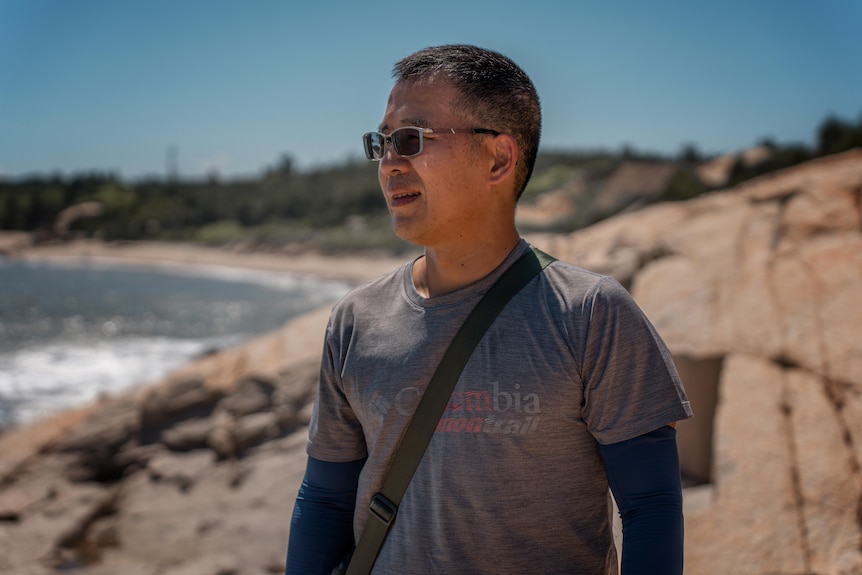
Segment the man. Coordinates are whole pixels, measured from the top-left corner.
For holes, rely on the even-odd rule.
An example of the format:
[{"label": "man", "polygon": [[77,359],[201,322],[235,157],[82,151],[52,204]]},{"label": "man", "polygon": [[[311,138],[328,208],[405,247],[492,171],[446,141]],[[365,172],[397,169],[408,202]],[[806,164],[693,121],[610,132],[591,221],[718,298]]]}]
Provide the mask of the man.
[{"label": "man", "polygon": [[[439,426],[408,488],[372,572],[378,574],[606,574],[618,571],[609,511],[609,484],[623,521],[622,573],[674,574],[682,572],[682,511],[674,423],[692,414],[667,348],[628,294],[616,281],[556,260],[522,289],[501,313],[480,342],[463,371]],[[383,277],[356,289],[334,307],[326,333],[318,396],[309,432],[307,472],[298,496],[291,525],[286,574],[327,574],[352,547],[367,522],[369,498],[379,490],[406,425],[450,340],[485,291],[528,248],[515,227],[515,205],[529,178],[537,153],[540,130],[540,103],[531,80],[510,59],[489,50],[459,45],[428,48],[405,58],[394,67],[395,80],[379,131],[363,136],[367,156],[379,162],[379,178],[397,236],[424,247],[424,256]]]}]

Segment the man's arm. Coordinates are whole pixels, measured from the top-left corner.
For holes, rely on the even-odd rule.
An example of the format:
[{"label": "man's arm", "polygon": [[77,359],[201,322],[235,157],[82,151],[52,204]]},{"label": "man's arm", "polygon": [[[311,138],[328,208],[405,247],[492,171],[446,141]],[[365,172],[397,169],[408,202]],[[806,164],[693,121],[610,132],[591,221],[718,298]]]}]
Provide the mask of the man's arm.
[{"label": "man's arm", "polygon": [[683,571],[683,522],[680,471],[676,440],[676,430],[669,425],[651,432],[622,442],[599,446],[599,452],[603,462],[610,487],[619,509],[623,528],[622,575],[656,574],[681,575]]},{"label": "man's arm", "polygon": [[353,519],[358,479],[366,459],[342,463],[325,462],[309,457],[305,476],[299,490],[291,521],[285,575],[330,575],[333,568],[354,545],[353,530]]}]

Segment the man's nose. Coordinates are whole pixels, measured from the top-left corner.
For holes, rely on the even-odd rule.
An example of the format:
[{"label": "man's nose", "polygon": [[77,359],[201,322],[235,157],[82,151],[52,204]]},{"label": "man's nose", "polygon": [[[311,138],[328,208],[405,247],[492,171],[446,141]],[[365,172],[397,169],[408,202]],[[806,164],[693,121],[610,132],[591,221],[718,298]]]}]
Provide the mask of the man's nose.
[{"label": "man's nose", "polygon": [[391,141],[387,141],[384,145],[383,150],[383,154],[379,160],[381,172],[386,173],[397,171],[404,171],[404,166],[409,164],[409,159],[399,155],[395,151]]}]

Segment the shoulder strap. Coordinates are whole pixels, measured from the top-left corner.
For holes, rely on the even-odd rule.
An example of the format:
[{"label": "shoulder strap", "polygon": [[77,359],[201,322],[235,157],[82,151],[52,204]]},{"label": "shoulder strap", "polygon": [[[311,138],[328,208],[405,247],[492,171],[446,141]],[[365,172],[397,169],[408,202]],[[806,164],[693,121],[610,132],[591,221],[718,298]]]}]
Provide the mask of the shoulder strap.
[{"label": "shoulder strap", "polygon": [[520,290],[555,259],[536,248],[525,253],[497,280],[472,311],[452,340],[434,374],[405,432],[380,492],[372,497],[368,519],[349,564],[347,575],[363,575],[370,572],[397,512],[398,507],[410,481],[424,454],[460,375],[476,346],[499,313]]}]

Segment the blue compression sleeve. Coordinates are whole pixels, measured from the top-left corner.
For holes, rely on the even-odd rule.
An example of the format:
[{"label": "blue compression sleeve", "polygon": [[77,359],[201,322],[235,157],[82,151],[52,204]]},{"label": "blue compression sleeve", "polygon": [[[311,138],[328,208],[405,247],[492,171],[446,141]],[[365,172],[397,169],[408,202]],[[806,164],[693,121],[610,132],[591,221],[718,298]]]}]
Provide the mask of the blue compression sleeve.
[{"label": "blue compression sleeve", "polygon": [[291,520],[285,575],[330,575],[333,568],[354,545],[353,530],[353,519],[359,475],[365,463],[365,459],[343,463],[325,462],[309,457],[305,476],[299,490]]},{"label": "blue compression sleeve", "polygon": [[683,571],[683,522],[680,472],[675,429],[667,426],[623,442],[598,446],[610,487],[619,509],[623,528],[622,575],[648,575],[652,574],[681,575]]}]

